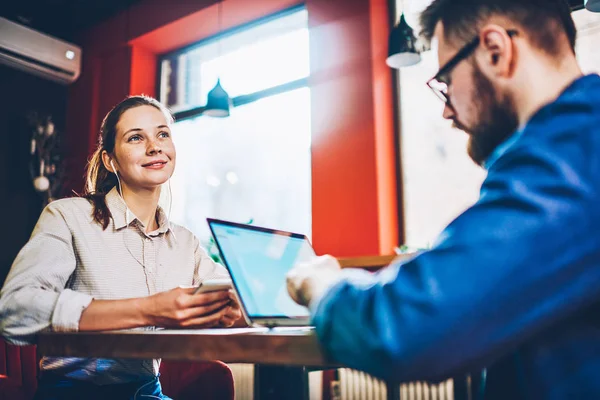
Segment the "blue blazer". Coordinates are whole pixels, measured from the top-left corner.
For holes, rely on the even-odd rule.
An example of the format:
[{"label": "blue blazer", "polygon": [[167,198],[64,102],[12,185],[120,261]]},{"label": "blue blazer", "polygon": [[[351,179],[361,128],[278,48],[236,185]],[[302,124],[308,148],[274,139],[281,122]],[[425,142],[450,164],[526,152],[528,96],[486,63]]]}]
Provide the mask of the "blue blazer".
[{"label": "blue blazer", "polygon": [[336,360],[390,381],[439,380],[487,368],[486,399],[600,399],[600,76],[590,75],[576,80],[553,102],[540,109],[525,126],[497,149],[487,162],[488,175],[482,186],[479,201],[449,225],[440,236],[432,249],[403,264],[397,263],[374,275],[361,271],[344,271],[345,278],[311,307],[312,318],[324,349]]}]

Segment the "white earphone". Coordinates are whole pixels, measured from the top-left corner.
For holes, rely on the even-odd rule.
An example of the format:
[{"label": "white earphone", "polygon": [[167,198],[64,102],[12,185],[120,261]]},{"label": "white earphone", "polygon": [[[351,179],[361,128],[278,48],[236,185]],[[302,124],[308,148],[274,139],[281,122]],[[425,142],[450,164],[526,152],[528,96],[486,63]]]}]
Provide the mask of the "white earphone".
[{"label": "white earphone", "polygon": [[117,179],[119,188],[119,196],[122,200],[126,208],[126,219],[127,223],[129,221],[129,217],[130,211],[128,206],[123,196],[122,192],[122,188],[120,179],[116,169],[114,165],[112,158],[109,163],[110,164]]}]

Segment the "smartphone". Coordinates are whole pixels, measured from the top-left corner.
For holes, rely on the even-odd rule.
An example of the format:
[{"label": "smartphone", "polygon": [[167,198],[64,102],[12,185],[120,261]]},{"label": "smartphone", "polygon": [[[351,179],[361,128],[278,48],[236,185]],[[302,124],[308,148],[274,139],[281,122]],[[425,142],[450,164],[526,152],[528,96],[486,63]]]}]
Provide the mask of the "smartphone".
[{"label": "smartphone", "polygon": [[231,280],[227,278],[221,279],[211,279],[202,281],[197,287],[194,293],[195,294],[217,291],[229,290],[233,288]]}]

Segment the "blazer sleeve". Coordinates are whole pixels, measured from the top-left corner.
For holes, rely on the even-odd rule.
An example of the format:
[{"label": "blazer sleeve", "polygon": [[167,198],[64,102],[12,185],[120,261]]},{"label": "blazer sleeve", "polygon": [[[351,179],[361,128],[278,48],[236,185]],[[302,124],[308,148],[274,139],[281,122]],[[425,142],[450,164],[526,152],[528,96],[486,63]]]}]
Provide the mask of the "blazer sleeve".
[{"label": "blazer sleeve", "polygon": [[323,347],[334,359],[353,368],[364,370],[379,377],[393,381],[440,380],[468,370],[481,367],[575,312],[599,300],[600,252],[598,184],[600,177],[592,157],[585,156],[590,149],[569,137],[561,137],[553,144],[561,147],[559,152],[543,145],[516,148],[506,157],[501,157],[491,166],[478,202],[449,225],[438,239],[434,248],[403,264],[392,265],[376,275],[354,270],[311,307],[314,324]]}]

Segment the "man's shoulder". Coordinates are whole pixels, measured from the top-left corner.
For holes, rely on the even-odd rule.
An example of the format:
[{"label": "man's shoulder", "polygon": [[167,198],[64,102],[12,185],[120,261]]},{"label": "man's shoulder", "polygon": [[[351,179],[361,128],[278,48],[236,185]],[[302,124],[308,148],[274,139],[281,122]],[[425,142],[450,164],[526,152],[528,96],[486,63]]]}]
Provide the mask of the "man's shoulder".
[{"label": "man's shoulder", "polygon": [[541,108],[532,118],[527,127],[534,130],[539,126],[543,126],[545,131],[558,134],[573,133],[577,133],[581,132],[581,127],[585,125],[587,131],[599,129],[597,122],[600,120],[600,76],[594,74],[585,76],[576,80],[567,88],[552,102]]},{"label": "man's shoulder", "polygon": [[485,163],[486,169],[490,170],[498,160],[511,160],[512,155],[523,155],[529,152],[538,153],[543,151],[558,158],[580,157],[567,146],[572,144],[576,148],[586,148],[590,150],[600,145],[600,76],[594,74],[584,76],[576,80],[553,101],[543,106],[535,112],[524,126],[498,146]]}]

